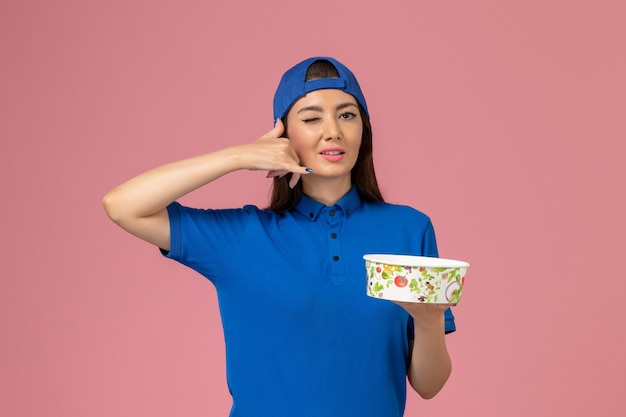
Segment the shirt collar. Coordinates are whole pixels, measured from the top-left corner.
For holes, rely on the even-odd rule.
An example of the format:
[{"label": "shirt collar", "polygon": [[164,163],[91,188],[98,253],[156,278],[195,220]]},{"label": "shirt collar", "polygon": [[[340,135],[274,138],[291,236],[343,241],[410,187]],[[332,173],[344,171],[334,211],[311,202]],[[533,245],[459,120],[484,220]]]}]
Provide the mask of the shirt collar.
[{"label": "shirt collar", "polygon": [[[304,194],[303,194],[299,201],[296,205],[294,209],[295,210],[311,220],[316,221],[324,208],[328,208],[324,204],[315,200]],[[349,215],[357,209],[361,204],[361,199],[355,186],[352,185],[351,189],[342,197],[337,201],[333,207],[339,207],[347,215]]]}]

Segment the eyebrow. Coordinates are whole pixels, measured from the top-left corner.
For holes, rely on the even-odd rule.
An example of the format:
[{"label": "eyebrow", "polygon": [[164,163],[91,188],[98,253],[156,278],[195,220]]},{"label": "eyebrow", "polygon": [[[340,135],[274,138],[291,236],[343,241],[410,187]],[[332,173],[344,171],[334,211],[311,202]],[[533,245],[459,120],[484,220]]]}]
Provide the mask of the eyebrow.
[{"label": "eyebrow", "polygon": [[[323,111],[322,107],[318,106],[308,106],[306,107],[301,108],[303,109],[298,110],[296,114],[306,111],[316,111],[321,112]],[[348,103],[344,103],[337,106],[336,110],[341,110],[348,107],[354,107],[358,108],[356,104],[354,103],[346,102]]]}]

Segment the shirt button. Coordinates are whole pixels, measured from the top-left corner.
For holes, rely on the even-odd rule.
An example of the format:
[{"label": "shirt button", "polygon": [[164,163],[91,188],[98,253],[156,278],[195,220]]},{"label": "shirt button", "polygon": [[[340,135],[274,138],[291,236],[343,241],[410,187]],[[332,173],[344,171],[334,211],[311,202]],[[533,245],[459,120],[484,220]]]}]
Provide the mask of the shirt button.
[{"label": "shirt button", "polygon": [[350,210],[348,208],[346,211],[346,215],[349,215],[350,214]]},{"label": "shirt button", "polygon": [[339,259],[339,257],[337,256],[333,256],[333,260],[336,261],[340,260]]},{"label": "shirt button", "polygon": [[336,233],[332,233],[331,236],[331,238],[336,239],[337,238],[337,234]]},{"label": "shirt button", "polygon": [[330,210],[329,214],[330,216],[334,216],[335,215],[335,211],[334,210]]},{"label": "shirt button", "polygon": [[309,215],[311,219],[312,218],[314,217],[314,213],[311,212]]}]

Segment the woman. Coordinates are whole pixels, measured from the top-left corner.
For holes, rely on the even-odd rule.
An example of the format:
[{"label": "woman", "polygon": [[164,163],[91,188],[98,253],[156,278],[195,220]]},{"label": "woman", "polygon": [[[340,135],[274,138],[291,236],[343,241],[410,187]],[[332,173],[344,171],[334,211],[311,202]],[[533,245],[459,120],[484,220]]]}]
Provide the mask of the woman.
[{"label": "woman", "polygon": [[[234,401],[230,416],[313,416],[317,417],[360,416],[403,416],[407,377],[414,390],[425,398],[431,398],[442,388],[452,369],[443,334],[454,331],[454,319],[447,306],[412,303],[394,303],[365,296],[364,253],[390,253],[437,256],[435,237],[429,217],[413,208],[385,203],[377,185],[372,158],[372,136],[366,102],[356,79],[349,69],[333,58],[317,57],[300,62],[283,75],[274,98],[275,127],[255,142],[234,146],[153,169],[113,189],[104,198],[105,211],[123,229],[160,248],[164,255],[189,266],[208,278],[216,287],[226,342],[227,380]],[[263,210],[250,205],[239,209],[205,210],[182,207],[176,199],[231,172],[242,169],[267,171],[274,183],[270,208]]]}]

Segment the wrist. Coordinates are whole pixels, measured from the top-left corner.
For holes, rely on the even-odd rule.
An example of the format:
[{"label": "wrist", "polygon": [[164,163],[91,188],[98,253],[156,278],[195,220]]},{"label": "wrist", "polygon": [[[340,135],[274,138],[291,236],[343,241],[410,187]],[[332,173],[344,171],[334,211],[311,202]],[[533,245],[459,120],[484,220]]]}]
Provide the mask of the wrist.
[{"label": "wrist", "polygon": [[415,332],[439,332],[443,333],[445,328],[445,318],[443,313],[438,316],[431,316],[427,317],[421,316],[413,316],[414,326]]},{"label": "wrist", "polygon": [[236,145],[224,148],[218,152],[222,152],[222,157],[228,166],[229,171],[234,171],[242,169],[252,169],[252,165],[249,160],[247,156],[247,150],[249,146],[248,144],[243,144],[241,145]]}]

